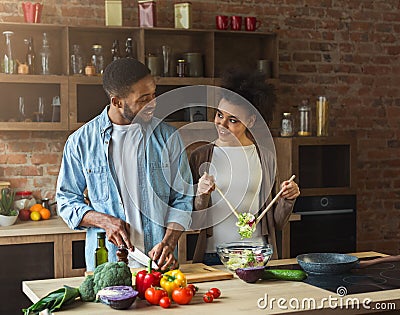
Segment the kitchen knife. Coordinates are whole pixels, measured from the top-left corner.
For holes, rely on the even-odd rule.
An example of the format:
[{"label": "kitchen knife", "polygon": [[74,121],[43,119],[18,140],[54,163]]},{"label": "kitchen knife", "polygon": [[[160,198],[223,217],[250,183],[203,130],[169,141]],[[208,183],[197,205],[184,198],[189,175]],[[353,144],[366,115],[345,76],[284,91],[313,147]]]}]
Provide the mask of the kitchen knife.
[{"label": "kitchen knife", "polygon": [[[137,248],[135,247],[134,251],[130,251],[128,252],[128,256],[130,257],[141,264],[147,267],[150,259],[150,257],[145,254]],[[153,269],[157,269],[159,268],[157,264],[153,261],[152,262],[152,267]]]}]

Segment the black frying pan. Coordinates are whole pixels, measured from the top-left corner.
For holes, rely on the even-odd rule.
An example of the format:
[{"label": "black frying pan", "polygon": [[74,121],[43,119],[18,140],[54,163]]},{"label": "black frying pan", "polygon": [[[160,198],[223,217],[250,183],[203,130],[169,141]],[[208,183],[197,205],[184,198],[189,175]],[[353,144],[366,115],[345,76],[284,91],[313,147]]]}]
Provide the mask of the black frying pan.
[{"label": "black frying pan", "polygon": [[391,262],[400,261],[400,255],[396,256],[392,256],[382,257],[370,260],[365,261],[361,261],[355,256],[350,255],[346,254],[330,253],[311,253],[309,254],[304,254],[297,256],[297,260],[301,268],[306,272],[312,274],[340,274],[345,273],[350,270],[354,268],[364,268],[373,265],[386,262]]}]

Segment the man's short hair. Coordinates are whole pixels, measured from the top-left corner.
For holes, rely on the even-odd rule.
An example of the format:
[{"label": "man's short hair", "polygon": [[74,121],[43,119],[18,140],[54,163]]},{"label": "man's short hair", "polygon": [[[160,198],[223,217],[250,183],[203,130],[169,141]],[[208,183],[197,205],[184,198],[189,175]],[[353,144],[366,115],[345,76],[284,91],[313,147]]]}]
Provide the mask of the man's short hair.
[{"label": "man's short hair", "polygon": [[103,74],[103,88],[110,99],[112,95],[124,98],[128,96],[131,91],[131,86],[150,74],[150,72],[147,66],[140,62],[136,59],[130,58],[122,58],[114,61],[107,66]]}]

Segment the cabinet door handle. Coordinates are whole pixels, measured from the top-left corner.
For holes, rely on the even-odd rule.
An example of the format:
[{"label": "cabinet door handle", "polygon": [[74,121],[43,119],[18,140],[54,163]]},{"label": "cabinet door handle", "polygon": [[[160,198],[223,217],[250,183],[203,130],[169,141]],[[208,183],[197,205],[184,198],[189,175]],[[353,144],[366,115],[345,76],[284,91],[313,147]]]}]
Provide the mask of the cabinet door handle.
[{"label": "cabinet door handle", "polygon": [[331,210],[313,211],[304,211],[296,212],[294,213],[299,214],[303,216],[320,215],[332,215],[343,214],[347,214],[355,212],[355,210],[353,209],[341,209],[339,210]]}]

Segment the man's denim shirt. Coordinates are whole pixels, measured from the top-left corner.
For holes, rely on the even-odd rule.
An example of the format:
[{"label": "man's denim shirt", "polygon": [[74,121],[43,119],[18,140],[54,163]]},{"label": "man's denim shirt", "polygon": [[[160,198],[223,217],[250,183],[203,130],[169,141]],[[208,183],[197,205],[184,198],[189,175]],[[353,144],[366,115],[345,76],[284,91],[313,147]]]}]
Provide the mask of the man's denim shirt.
[{"label": "man's denim shirt", "polygon": [[[192,178],[184,146],[176,129],[154,118],[150,122],[141,125],[143,135],[138,144],[138,161],[139,191],[142,222],[144,231],[144,241],[146,253],[162,240],[165,234],[165,226],[170,222],[177,222],[186,229],[191,225],[191,217],[193,194]],[[125,214],[109,155],[109,147],[111,138],[112,124],[108,116],[108,105],[101,114],[72,134],[68,139],[65,145],[57,186],[56,196],[60,215],[71,229],[83,229],[79,225],[86,212],[92,210],[108,214],[125,220]],[[102,230],[98,228],[87,228],[85,255],[87,270],[94,270],[94,255],[97,244],[97,232]],[[106,241],[109,254],[109,261],[115,261],[117,247]],[[87,188],[91,205],[85,204],[83,192]]]}]

